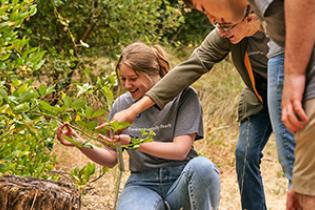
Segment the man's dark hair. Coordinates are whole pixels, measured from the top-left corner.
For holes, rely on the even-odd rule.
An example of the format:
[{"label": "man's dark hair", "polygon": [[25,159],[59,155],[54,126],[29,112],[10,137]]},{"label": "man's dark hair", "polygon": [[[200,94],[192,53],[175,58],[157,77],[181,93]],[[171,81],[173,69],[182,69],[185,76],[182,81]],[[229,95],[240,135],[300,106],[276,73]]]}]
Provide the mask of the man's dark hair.
[{"label": "man's dark hair", "polygon": [[193,0],[183,0],[185,4],[189,7],[193,8],[194,7],[192,1]]}]

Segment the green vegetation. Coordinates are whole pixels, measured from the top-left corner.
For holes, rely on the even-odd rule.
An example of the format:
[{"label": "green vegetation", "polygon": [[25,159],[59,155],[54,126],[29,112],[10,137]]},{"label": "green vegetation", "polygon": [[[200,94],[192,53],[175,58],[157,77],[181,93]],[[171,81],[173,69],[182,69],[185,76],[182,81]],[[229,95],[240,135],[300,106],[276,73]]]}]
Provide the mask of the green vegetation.
[{"label": "green vegetation", "polygon": [[[137,40],[165,45],[169,48],[191,46],[199,43],[203,37],[211,28],[204,16],[184,7],[182,1],[162,0],[144,2],[140,0],[129,1],[125,0],[110,1],[106,0],[80,1],[76,0],[29,0],[19,1],[0,0],[0,175],[11,174],[50,179],[58,179],[57,175],[51,172],[55,167],[56,161],[52,151],[54,146],[55,132],[57,127],[66,122],[83,132],[92,136],[96,134],[94,129],[100,122],[104,122],[113,101],[118,94],[117,81],[114,72],[114,63],[122,48],[128,44]],[[90,176],[96,172],[94,166],[86,165],[83,169],[75,168],[71,174],[79,186],[86,184]],[[137,148],[141,142],[150,140],[152,134],[145,134],[143,139],[134,139],[128,147]],[[204,25],[194,28],[197,22],[204,22]]]}]

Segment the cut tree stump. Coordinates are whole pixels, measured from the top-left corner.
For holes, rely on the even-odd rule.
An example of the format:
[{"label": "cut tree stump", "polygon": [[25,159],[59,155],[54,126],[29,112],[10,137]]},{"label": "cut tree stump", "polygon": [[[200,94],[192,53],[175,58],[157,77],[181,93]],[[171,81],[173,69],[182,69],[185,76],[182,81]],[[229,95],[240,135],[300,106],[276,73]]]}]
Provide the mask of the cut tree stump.
[{"label": "cut tree stump", "polygon": [[70,184],[45,180],[36,179],[32,178],[23,178],[10,175],[11,176],[6,176],[0,177],[0,210],[80,210],[80,193],[74,186]]}]

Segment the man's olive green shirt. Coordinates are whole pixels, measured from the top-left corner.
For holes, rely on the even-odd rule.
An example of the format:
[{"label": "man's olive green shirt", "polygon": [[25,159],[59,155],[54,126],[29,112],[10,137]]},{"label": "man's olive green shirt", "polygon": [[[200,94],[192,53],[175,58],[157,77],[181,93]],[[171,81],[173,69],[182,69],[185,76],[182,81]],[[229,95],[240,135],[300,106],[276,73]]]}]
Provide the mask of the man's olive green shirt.
[{"label": "man's olive green shirt", "polygon": [[[252,115],[257,113],[263,109],[266,103],[267,87],[267,62],[268,60],[266,56],[268,49],[267,44],[268,40],[265,36],[263,32],[258,32],[254,35],[244,39],[237,44],[231,44],[228,39],[220,37],[216,29],[211,32],[208,35],[200,46],[196,49],[194,51],[189,59],[178,65],[172,70],[153,87],[146,93],[160,108],[162,108],[185,88],[197,80],[204,74],[208,72],[212,69],[213,65],[221,61],[231,52],[232,59],[235,66],[247,87],[244,90],[241,97],[239,109],[239,120],[243,120]],[[244,62],[245,52],[248,54],[252,68],[255,82],[255,87],[246,68]],[[263,102],[259,101],[257,94],[261,95]],[[257,90],[255,95],[255,88]]]}]

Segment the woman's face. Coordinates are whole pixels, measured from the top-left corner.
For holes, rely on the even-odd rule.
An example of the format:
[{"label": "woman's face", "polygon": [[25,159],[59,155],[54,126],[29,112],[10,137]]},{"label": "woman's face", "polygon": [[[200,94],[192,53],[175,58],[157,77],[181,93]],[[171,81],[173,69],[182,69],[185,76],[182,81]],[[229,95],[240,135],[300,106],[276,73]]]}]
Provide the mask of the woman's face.
[{"label": "woman's face", "polygon": [[145,94],[157,81],[153,79],[147,74],[143,72],[136,72],[129,67],[128,65],[122,64],[119,71],[121,80],[124,88],[131,93],[133,99],[136,100],[142,98]]}]

